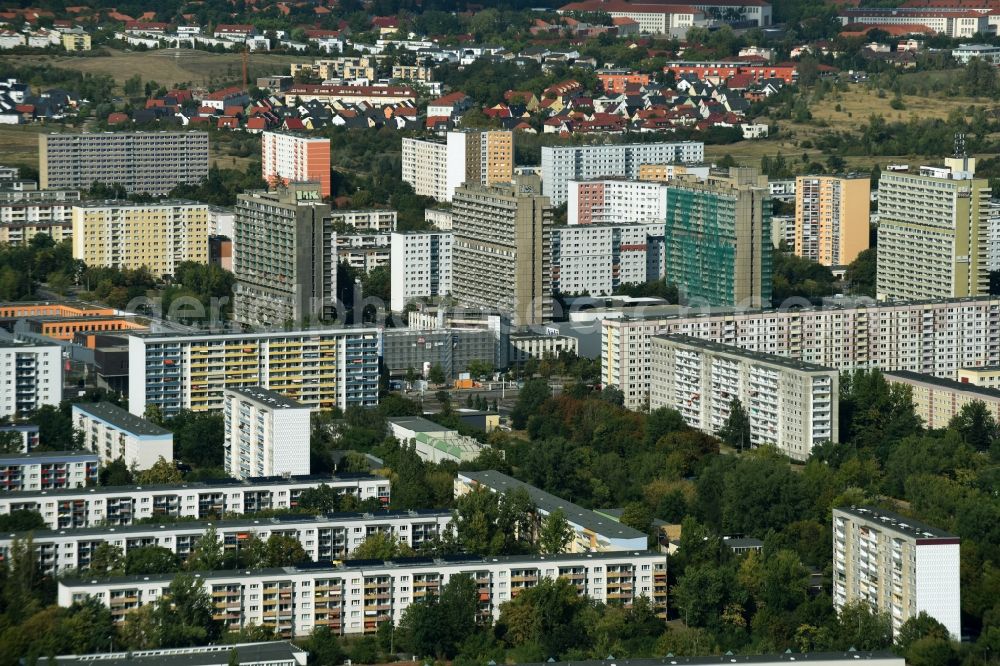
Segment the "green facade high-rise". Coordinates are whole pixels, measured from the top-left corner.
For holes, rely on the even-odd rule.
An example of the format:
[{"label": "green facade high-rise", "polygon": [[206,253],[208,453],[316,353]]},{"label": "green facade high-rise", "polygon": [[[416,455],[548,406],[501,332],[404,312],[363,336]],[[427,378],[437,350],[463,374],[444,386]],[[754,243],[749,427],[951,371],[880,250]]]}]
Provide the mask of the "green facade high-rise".
[{"label": "green facade high-rise", "polygon": [[667,208],[665,224],[665,266],[666,280],[676,285],[686,303],[755,308],[770,306],[772,286],[771,203],[766,178],[753,168],[731,168],[727,176],[711,176],[706,180],[683,176],[671,181],[667,191]]}]

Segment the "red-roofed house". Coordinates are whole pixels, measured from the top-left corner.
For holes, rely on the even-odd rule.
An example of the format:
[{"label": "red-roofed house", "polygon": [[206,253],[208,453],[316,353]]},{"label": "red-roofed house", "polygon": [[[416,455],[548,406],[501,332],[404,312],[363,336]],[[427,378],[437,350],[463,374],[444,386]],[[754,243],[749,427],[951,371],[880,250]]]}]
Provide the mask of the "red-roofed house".
[{"label": "red-roofed house", "polygon": [[452,117],[460,115],[472,107],[474,101],[464,93],[459,91],[456,91],[429,102],[427,108],[427,117],[437,116]]},{"label": "red-roofed house", "polygon": [[125,22],[125,32],[130,34],[151,35],[162,35],[166,34],[169,28],[169,24],[161,22],[152,22],[134,20]]},{"label": "red-roofed house", "polygon": [[247,24],[219,24],[215,29],[213,36],[217,39],[226,39],[234,41],[242,42],[255,35],[255,30],[254,26]]},{"label": "red-roofed house", "polygon": [[399,29],[399,21],[398,17],[392,16],[377,16],[372,18],[371,23],[373,27],[378,29],[382,36],[394,33]]},{"label": "red-roofed house", "polygon": [[116,112],[109,114],[107,120],[107,125],[115,125],[129,122],[130,118],[129,118],[128,114],[120,112]]},{"label": "red-roofed house", "polygon": [[222,116],[218,118],[217,125],[217,129],[238,129],[240,125],[238,118],[230,116]]},{"label": "red-roofed house", "polygon": [[232,86],[209,94],[202,98],[201,105],[211,107],[220,111],[224,110],[227,106],[245,106],[250,100],[247,91],[238,86]]},{"label": "red-roofed house", "polygon": [[267,119],[261,116],[257,116],[247,119],[245,130],[252,133],[258,133],[267,130],[269,126]]},{"label": "red-roofed house", "polygon": [[306,127],[302,120],[297,118],[293,118],[289,117],[291,118],[286,118],[283,124],[283,129],[291,131],[302,131],[306,130]]},{"label": "red-roofed house", "polygon": [[425,122],[425,128],[429,130],[438,131],[446,130],[450,128],[450,117],[444,116],[428,116]]}]

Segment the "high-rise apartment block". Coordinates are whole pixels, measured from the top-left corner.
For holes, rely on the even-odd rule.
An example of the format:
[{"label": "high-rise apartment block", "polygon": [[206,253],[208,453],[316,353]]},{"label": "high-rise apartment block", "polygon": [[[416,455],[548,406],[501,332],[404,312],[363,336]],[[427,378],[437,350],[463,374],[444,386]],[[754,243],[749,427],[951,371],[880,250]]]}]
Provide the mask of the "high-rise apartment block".
[{"label": "high-rise apartment block", "polygon": [[514,156],[512,132],[499,130],[469,130],[448,132],[445,141],[404,138],[402,144],[402,180],[410,184],[418,195],[429,196],[439,201],[451,201],[456,188],[465,183],[491,185],[510,182],[513,176]]},{"label": "high-rise apartment block", "polygon": [[175,415],[182,409],[202,411],[223,409],[223,389],[250,386],[263,386],[314,408],[373,406],[378,402],[378,330],[371,328],[323,329],[258,333],[132,335],[129,339],[129,411],[141,416],[148,405],[156,405],[166,418]]},{"label": "high-rise apartment block", "polygon": [[652,221],[657,220],[662,222],[666,215],[667,187],[666,182],[654,182],[638,180],[610,179],[580,181],[568,181],[567,225],[609,224]]},{"label": "high-rise apartment block", "polygon": [[256,386],[224,389],[225,468],[231,477],[242,479],[267,476],[300,475],[310,474],[310,408],[273,391]]},{"label": "high-rise apartment block", "polygon": [[323,203],[316,183],[293,183],[273,191],[253,191],[238,196],[234,229],[234,271],[237,281],[234,293],[234,319],[253,326],[275,326],[336,318],[336,272],[337,266],[336,237],[328,220],[330,205]]},{"label": "high-rise apartment block", "polygon": [[272,187],[282,184],[286,185],[292,182],[312,181],[318,183],[321,196],[329,197],[331,193],[331,163],[330,140],[326,138],[302,136],[285,133],[268,131],[261,134],[262,158],[262,177]]},{"label": "high-rise apartment block", "polygon": [[700,142],[665,142],[657,143],[591,145],[583,146],[547,146],[542,148],[541,159],[543,194],[549,198],[553,206],[559,206],[568,201],[568,182],[612,177],[638,179],[641,165],[681,163],[696,164],[704,161],[704,144]]},{"label": "high-rise apartment block", "polygon": [[945,626],[955,641],[960,639],[961,629],[960,539],[956,536],[916,520],[874,507],[834,507],[833,513],[833,600],[835,608],[839,610],[849,603],[864,602],[876,611],[890,615],[894,634],[908,620],[925,612]]},{"label": "high-rise apartment block", "polygon": [[390,265],[391,287],[391,309],[397,312],[402,311],[408,302],[419,298],[443,296],[452,293],[452,248],[455,235],[451,232],[431,231],[415,231],[413,232],[393,233],[391,237],[391,261]]},{"label": "high-rise apartment block", "polygon": [[74,429],[82,435],[84,448],[97,454],[103,466],[122,459],[128,469],[141,470],[149,469],[161,458],[167,461],[173,461],[173,433],[144,418],[135,415],[109,402],[87,404],[75,403],[72,408],[72,418]]},{"label": "high-rise apartment block", "polygon": [[0,418],[24,414],[35,411],[45,405],[58,406],[62,399],[62,351],[60,345],[34,344],[0,341]]},{"label": "high-rise apartment block", "polygon": [[878,193],[879,227],[878,231],[877,294],[879,299],[898,300],[929,298],[953,298],[988,294],[987,244],[990,191],[988,179],[973,177],[974,160],[953,158],[946,160],[946,168],[922,167],[919,174],[886,171],[881,174]]},{"label": "high-rise apartment block", "polygon": [[98,460],[95,453],[76,451],[46,451],[33,453],[0,454],[0,493],[24,492],[53,490],[67,488],[82,488],[89,485],[96,485],[98,480]]},{"label": "high-rise apartment block", "polygon": [[795,239],[793,250],[796,255],[810,259],[826,266],[843,266],[852,262],[860,252],[869,247],[870,178],[866,175],[850,176],[800,176],[796,178]]},{"label": "high-rise apartment block", "polygon": [[127,269],[147,268],[153,276],[173,275],[181,262],[208,263],[209,239],[209,214],[207,204],[182,201],[169,201],[145,204],[110,201],[81,204],[72,208],[73,232],[73,257],[84,261],[87,265]]},{"label": "high-rise apartment block", "polygon": [[683,300],[716,306],[764,307],[770,305],[772,282],[771,201],[765,178],[752,168],[731,168],[727,177],[710,177],[704,181],[688,175],[672,180],[667,189],[667,208],[664,238],[666,281],[677,285]]},{"label": "high-rise apartment block", "polygon": [[559,227],[553,227],[551,234],[551,289],[562,294],[587,294],[593,296],[611,295],[620,285],[645,283],[662,277],[664,247],[662,222],[640,224],[593,224]]},{"label": "high-rise apartment block", "polygon": [[0,189],[0,243],[8,243],[12,245],[26,245],[38,234],[50,235],[54,241],[59,242],[70,238],[72,231],[72,207],[80,202],[80,192],[75,190],[37,190],[36,183],[30,183],[30,187],[23,189]]},{"label": "high-rise apartment block", "polygon": [[821,308],[802,308],[740,312],[729,309],[685,309],[678,315],[641,317],[627,316],[617,319],[605,319],[601,324],[602,384],[616,386],[624,392],[626,406],[639,409],[646,404],[650,394],[651,337],[657,334],[684,334],[756,352],[765,352],[842,370],[878,368],[884,371],[907,370],[954,380],[959,368],[1000,365],[1000,347],[994,341],[1000,337],[1000,301],[983,298]]},{"label": "high-rise apartment block", "polygon": [[552,317],[550,253],[552,215],[548,197],[540,195],[537,177],[518,177],[515,182],[490,186],[468,183],[456,189],[453,204],[453,295],[461,305],[497,309],[510,313],[514,326],[540,323]]},{"label": "high-rise apartment block", "polygon": [[207,132],[163,132],[52,133],[39,135],[39,170],[42,189],[88,189],[94,182],[123,185],[128,193],[148,193],[154,195],[166,195],[179,184],[197,184],[207,177],[209,164],[209,141]]},{"label": "high-rise apartment block", "polygon": [[650,409],[667,407],[677,410],[690,426],[715,435],[723,429],[730,415],[733,401],[738,399],[749,417],[749,440],[739,444],[744,448],[771,445],[794,460],[805,461],[814,446],[830,441],[838,442],[838,371],[772,354],[753,352],[684,335],[660,335],[651,339]]}]

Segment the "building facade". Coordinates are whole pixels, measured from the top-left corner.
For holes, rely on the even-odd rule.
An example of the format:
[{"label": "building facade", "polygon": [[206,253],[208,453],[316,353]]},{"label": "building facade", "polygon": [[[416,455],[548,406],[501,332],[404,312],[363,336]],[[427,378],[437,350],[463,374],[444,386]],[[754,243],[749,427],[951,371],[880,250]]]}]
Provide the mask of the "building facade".
[{"label": "building facade", "polygon": [[130,470],[147,470],[161,458],[169,462],[173,461],[173,433],[143,418],[137,416],[109,402],[73,404],[72,417],[74,429],[82,434],[84,448],[97,454],[102,465],[106,466],[116,460],[122,460]]},{"label": "building facade", "polygon": [[592,296],[610,295],[622,285],[637,284],[660,279],[662,274],[664,247],[662,222],[648,222],[643,224],[591,224],[553,228],[551,234],[551,257],[550,262],[552,291],[564,294],[588,294]]},{"label": "building facade", "polygon": [[894,634],[909,619],[924,611],[947,628],[954,641],[961,637],[960,542],[958,537],[910,518],[872,507],[834,507],[833,513],[833,599],[835,608],[839,610],[849,603],[865,602],[876,612],[883,612],[890,615]]},{"label": "building facade", "polygon": [[236,320],[249,325],[266,327],[336,319],[336,237],[328,220],[330,206],[322,201],[317,183],[293,183],[273,191],[256,191],[238,195],[233,242],[235,284],[233,315]]},{"label": "building facade", "polygon": [[740,449],[772,444],[780,452],[797,461],[806,461],[815,445],[838,441],[839,371],[774,355],[754,352],[682,335],[661,335],[652,337],[651,357],[650,408],[668,407],[678,411],[689,425],[711,434],[718,434],[726,426],[734,400],[739,400],[749,419],[749,440],[740,444]]},{"label": "building facade", "polygon": [[1000,390],[983,386],[906,371],[896,371],[883,373],[887,382],[908,387],[911,393],[915,413],[923,422],[925,427],[929,429],[946,428],[954,416],[960,413],[965,406],[975,402],[982,402],[995,420],[1000,418]]},{"label": "building facade", "polygon": [[990,192],[988,179],[975,179],[960,160],[947,160],[950,166],[943,169],[922,168],[920,174],[885,171],[880,178],[878,194],[879,225],[878,234],[877,293],[879,299],[896,300],[927,298],[955,298],[988,294],[987,244]]},{"label": "building facade", "polygon": [[568,201],[568,184],[570,180],[578,181],[612,177],[638,179],[640,166],[647,164],[668,164],[673,163],[698,164],[704,161],[704,144],[699,142],[657,143],[593,145],[581,146],[546,146],[542,148],[541,161],[543,188],[542,193],[549,198],[553,206],[559,206]]},{"label": "building facade", "polygon": [[439,201],[451,201],[456,188],[465,183],[491,185],[510,182],[513,177],[514,158],[513,132],[498,130],[449,131],[444,141],[404,138],[402,144],[402,180],[412,185],[416,194],[432,197]]},{"label": "building facade", "polygon": [[89,485],[96,485],[98,480],[98,457],[93,453],[74,451],[51,451],[48,452],[8,454],[0,455],[0,492],[5,493],[27,491],[54,490],[68,488],[82,488]]},{"label": "building facade", "polygon": [[960,368],[957,372],[957,381],[964,384],[970,384],[985,388],[1000,389],[1000,366],[982,366],[976,367]]},{"label": "building facade", "polygon": [[302,475],[310,473],[310,408],[273,391],[255,387],[227,388],[223,391],[224,399],[225,451],[224,466],[231,477],[242,479],[293,474]]},{"label": "building facade", "polygon": [[39,135],[39,160],[40,184],[42,189],[86,189],[96,182],[112,185],[120,184],[130,193],[147,193],[163,197],[179,184],[198,184],[208,175],[209,157],[209,142],[207,132],[164,132],[51,133]]},{"label": "building facade", "polygon": [[72,210],[73,242],[73,257],[84,261],[89,266],[100,266],[128,270],[147,268],[154,277],[174,274],[178,265],[183,262],[208,263],[209,235],[208,205],[194,202],[172,201],[144,204],[114,202],[77,204]]},{"label": "building facade", "polygon": [[667,208],[664,238],[666,280],[678,287],[682,300],[713,306],[740,306],[748,309],[770,306],[772,283],[771,199],[765,180],[754,168],[730,168],[728,177],[710,177],[704,181],[691,177],[681,177],[671,181],[667,191]]},{"label": "building facade", "polygon": [[635,222],[662,221],[666,215],[667,187],[665,182],[655,182],[643,180],[603,179],[599,180],[578,181],[574,180],[568,182],[567,225],[613,224]]},{"label": "building facade", "polygon": [[330,139],[326,138],[303,136],[279,132],[266,131],[261,134],[262,160],[262,177],[272,188],[280,184],[287,185],[292,182],[300,182],[309,181],[318,183],[321,197],[330,197],[331,191]]},{"label": "building facade", "polygon": [[38,234],[50,235],[55,242],[70,239],[72,232],[72,207],[80,202],[80,192],[76,190],[46,190],[29,189],[25,190],[0,190],[0,243],[7,243],[13,245],[26,245]]},{"label": "building facade", "polygon": [[443,296],[450,294],[452,290],[452,253],[454,234],[449,232],[410,231],[391,234],[391,257],[390,261],[391,293],[390,306],[393,311],[398,312],[402,311],[408,302],[416,299]]},{"label": "building facade", "polygon": [[316,476],[275,479],[258,479],[241,482],[228,481],[219,483],[191,482],[180,484],[86,488],[27,492],[0,496],[0,516],[19,510],[37,511],[50,529],[105,528],[111,526],[132,525],[141,520],[158,516],[215,520],[227,515],[248,515],[267,510],[285,510],[294,508],[303,490],[326,486],[340,493],[352,495],[359,501],[376,500],[387,506],[390,496],[390,481],[386,478],[364,474],[345,474],[337,476]]},{"label": "building facade", "polygon": [[391,376],[403,376],[411,371],[420,376],[426,370],[438,364],[447,378],[455,378],[461,373],[466,372],[472,362],[492,364],[498,368],[499,339],[494,331],[471,328],[403,329],[385,329],[382,336],[382,365]]},{"label": "building facade", "polygon": [[323,408],[376,405],[378,400],[378,360],[379,332],[372,328],[354,328],[260,333],[135,335],[129,337],[129,410],[136,415],[143,414],[148,405],[156,405],[167,419],[183,409],[202,411],[223,409],[223,389],[247,386],[262,386],[314,408]]},{"label": "building facade", "polygon": [[453,251],[452,292],[457,302],[466,306],[496,308],[510,313],[514,326],[540,323],[552,317],[550,256],[552,214],[548,197],[540,195],[537,178],[519,176],[514,183],[489,186],[467,183],[456,190],[453,205]]},{"label": "building facade", "polygon": [[869,176],[800,176],[796,178],[795,194],[796,198],[794,244],[792,248],[796,255],[810,259],[826,266],[844,266],[851,263],[859,253],[869,247],[869,213],[871,197]]},{"label": "building facade", "polygon": [[62,399],[62,353],[61,346],[0,341],[0,417],[13,417],[35,411],[45,405],[58,406]]},{"label": "building facade", "polygon": [[396,210],[378,209],[346,210],[333,209],[330,213],[329,218],[335,229],[339,231],[341,227],[353,229],[359,232],[372,232],[386,234],[395,231],[397,223],[398,214]]}]

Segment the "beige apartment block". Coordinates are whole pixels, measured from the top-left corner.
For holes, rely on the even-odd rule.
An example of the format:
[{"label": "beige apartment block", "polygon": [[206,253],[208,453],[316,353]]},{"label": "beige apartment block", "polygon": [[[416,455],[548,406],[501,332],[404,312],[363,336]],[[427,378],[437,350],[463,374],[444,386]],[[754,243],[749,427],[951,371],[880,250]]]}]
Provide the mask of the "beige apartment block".
[{"label": "beige apartment block", "polygon": [[859,253],[869,247],[870,178],[866,175],[844,176],[799,176],[796,180],[795,236],[794,253],[827,266],[840,266],[850,264]]},{"label": "beige apartment block", "polygon": [[981,366],[975,367],[962,368],[958,370],[957,375],[958,382],[993,389],[1000,389],[1000,366]]},{"label": "beige apartment block", "polygon": [[73,223],[72,241],[74,258],[83,260],[90,266],[102,266],[123,269],[147,268],[154,276],[173,275],[178,265],[186,261],[208,263],[209,216],[207,204],[184,201],[166,201],[158,203],[142,204],[114,201],[89,203],[73,207],[72,216]]},{"label": "beige apartment block", "polygon": [[921,418],[927,428],[945,428],[956,414],[960,413],[964,406],[974,402],[982,402],[995,419],[1000,420],[1000,390],[908,371],[885,372],[885,377],[888,382],[906,386],[910,388],[916,415]]},{"label": "beige apartment block", "polygon": [[413,186],[416,194],[432,197],[439,201],[451,201],[455,189],[465,183],[488,185],[510,182],[513,177],[514,153],[512,132],[495,130],[483,131],[471,130],[449,132],[445,140],[404,138],[402,144],[402,180]]}]

